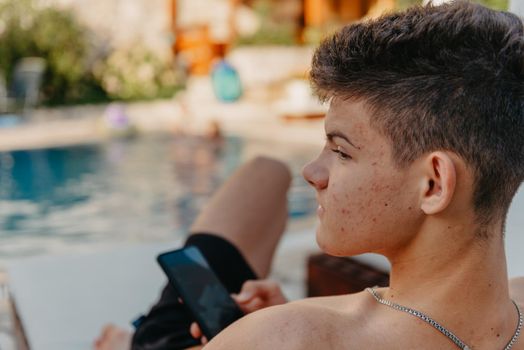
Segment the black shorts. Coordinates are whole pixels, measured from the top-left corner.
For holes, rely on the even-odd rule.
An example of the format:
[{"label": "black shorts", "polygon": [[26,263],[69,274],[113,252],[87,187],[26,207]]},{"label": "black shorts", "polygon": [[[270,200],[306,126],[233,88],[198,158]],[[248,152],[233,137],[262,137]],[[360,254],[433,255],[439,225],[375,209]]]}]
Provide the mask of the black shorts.
[{"label": "black shorts", "polygon": [[[177,293],[168,283],[164,288],[160,298],[147,315],[139,318],[134,324],[137,328],[132,341],[132,350],[184,349],[188,347],[200,344],[200,342],[192,337],[189,332],[190,324],[194,321],[189,313],[183,305],[179,303]],[[198,247],[219,279],[230,293],[238,293],[246,280],[258,279],[256,275],[240,252],[232,243],[221,237],[206,233],[197,233],[189,236],[184,246],[194,246]]]}]

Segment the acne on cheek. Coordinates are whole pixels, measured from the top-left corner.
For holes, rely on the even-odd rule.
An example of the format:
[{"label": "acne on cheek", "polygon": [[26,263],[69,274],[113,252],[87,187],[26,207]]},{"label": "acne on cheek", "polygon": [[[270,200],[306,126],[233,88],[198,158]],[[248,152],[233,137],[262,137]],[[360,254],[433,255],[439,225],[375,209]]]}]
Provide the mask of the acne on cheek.
[{"label": "acne on cheek", "polygon": [[[373,199],[368,199],[366,203],[360,205],[357,212],[363,214],[368,212],[368,208],[369,209],[373,207]],[[363,218],[362,214],[361,216],[360,216],[363,221],[365,221]]]}]

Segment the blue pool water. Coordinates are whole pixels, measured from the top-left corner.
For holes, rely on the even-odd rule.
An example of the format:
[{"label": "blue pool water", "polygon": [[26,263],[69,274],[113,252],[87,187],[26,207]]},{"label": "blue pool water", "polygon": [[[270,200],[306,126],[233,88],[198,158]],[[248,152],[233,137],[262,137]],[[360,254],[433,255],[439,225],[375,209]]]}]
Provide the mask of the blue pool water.
[{"label": "blue pool water", "polygon": [[228,138],[220,143],[186,137],[155,136],[126,140],[116,140],[107,143],[60,148],[0,153],[0,262],[11,258],[51,253],[90,250],[110,244],[171,240],[185,234],[196,214],[223,180],[246,159],[261,153],[272,153],[288,160],[295,176],[289,198],[291,218],[300,218],[312,215],[316,206],[314,194],[299,174],[301,166],[314,155],[314,150],[302,147],[235,138]]}]

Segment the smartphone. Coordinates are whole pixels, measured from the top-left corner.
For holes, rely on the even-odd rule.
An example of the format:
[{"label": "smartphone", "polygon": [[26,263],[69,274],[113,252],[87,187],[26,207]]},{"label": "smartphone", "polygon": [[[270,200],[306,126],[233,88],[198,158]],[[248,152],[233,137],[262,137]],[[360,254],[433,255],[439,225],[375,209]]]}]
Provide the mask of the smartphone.
[{"label": "smartphone", "polygon": [[227,290],[222,284],[209,266],[205,258],[197,247],[190,246],[161,254],[157,258],[158,263],[166,274],[171,284],[175,289],[190,312],[199,325],[206,338],[210,340],[226,327],[244,315]]}]

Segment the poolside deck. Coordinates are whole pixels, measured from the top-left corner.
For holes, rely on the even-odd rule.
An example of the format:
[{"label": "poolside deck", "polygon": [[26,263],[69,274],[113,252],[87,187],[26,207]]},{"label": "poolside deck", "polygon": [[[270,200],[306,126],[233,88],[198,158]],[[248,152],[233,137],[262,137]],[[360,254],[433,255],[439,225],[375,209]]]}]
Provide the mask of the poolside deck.
[{"label": "poolside deck", "polygon": [[[213,101],[193,109],[195,116],[188,118],[183,112],[179,100],[162,100],[161,101],[133,103],[126,105],[126,111],[133,124],[143,133],[175,133],[181,131],[198,135],[205,134],[210,123],[217,122],[224,133],[273,140],[284,140],[288,142],[307,143],[317,145],[323,142],[322,131],[322,121],[316,120],[299,120],[291,122],[283,118],[279,112],[268,108],[262,108],[257,104],[251,101],[244,101],[231,105],[223,104]],[[32,122],[8,129],[0,129],[0,152],[21,149],[43,148],[76,144],[99,142],[110,136],[103,129],[102,117],[107,105],[93,106],[67,107],[53,110],[43,109],[35,111]]]}]

